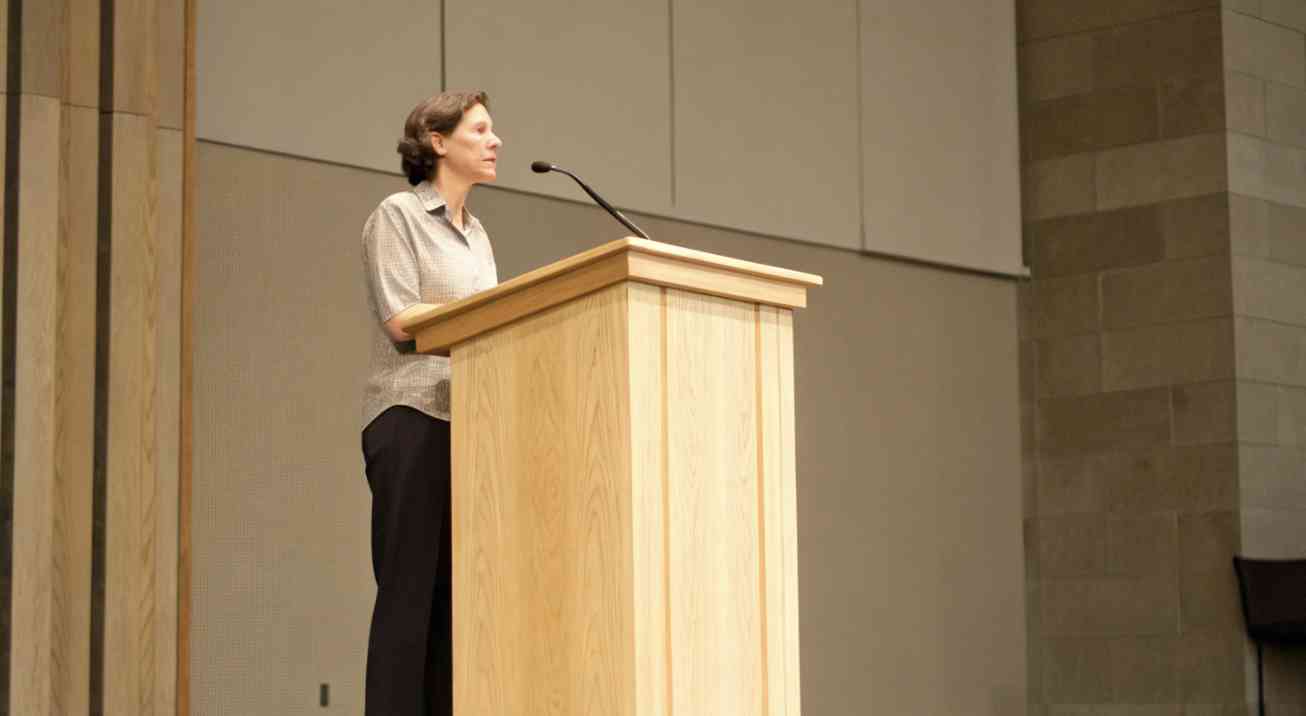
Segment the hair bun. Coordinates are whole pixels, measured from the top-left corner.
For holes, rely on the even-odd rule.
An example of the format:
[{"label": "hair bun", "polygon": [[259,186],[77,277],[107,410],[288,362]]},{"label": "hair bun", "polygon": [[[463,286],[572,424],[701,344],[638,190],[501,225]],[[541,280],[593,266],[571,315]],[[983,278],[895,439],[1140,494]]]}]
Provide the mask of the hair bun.
[{"label": "hair bun", "polygon": [[418,141],[411,137],[403,137],[397,141],[396,151],[401,155],[401,168],[411,185],[416,185],[430,176],[435,166],[435,158],[433,149],[429,144]]}]

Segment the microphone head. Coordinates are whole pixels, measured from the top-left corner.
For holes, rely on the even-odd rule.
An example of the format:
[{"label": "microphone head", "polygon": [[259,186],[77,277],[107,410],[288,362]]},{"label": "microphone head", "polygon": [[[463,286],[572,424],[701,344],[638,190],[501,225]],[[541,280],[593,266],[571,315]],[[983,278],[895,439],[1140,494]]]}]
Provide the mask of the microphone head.
[{"label": "microphone head", "polygon": [[537,173],[546,173],[553,170],[554,168],[552,164],[544,161],[537,161],[539,160],[531,162],[531,169]]}]

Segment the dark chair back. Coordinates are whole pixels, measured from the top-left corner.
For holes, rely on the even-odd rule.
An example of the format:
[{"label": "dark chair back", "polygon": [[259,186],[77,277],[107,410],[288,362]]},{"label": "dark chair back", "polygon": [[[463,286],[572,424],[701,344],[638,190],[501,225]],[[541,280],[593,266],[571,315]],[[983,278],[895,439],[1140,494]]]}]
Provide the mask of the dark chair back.
[{"label": "dark chair back", "polygon": [[1254,640],[1268,642],[1306,644],[1306,559],[1294,560],[1265,560],[1234,557],[1234,566],[1239,581],[1243,611],[1249,636]]}]

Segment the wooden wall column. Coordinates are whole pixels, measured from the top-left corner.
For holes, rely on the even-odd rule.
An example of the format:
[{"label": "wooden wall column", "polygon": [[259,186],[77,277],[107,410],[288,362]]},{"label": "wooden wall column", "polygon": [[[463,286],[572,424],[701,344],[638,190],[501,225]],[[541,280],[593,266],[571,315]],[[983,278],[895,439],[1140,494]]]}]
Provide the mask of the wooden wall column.
[{"label": "wooden wall column", "polygon": [[181,269],[187,6],[183,0],[6,0],[0,37],[10,49],[4,80],[4,280],[0,303],[3,386],[0,396],[0,504],[12,524],[0,537],[6,555],[0,599],[6,627],[0,647],[0,706],[9,714],[170,714],[178,712],[178,565],[181,384]]}]

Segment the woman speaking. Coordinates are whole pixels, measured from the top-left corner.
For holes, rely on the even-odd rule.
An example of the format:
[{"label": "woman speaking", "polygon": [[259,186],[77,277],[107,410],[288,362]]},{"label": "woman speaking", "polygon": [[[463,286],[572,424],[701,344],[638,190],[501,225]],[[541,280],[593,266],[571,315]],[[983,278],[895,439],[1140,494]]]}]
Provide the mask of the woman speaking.
[{"label": "woman speaking", "polygon": [[398,149],[410,189],[385,198],[366,220],[362,233],[364,274],[373,321],[370,370],[364,389],[362,446],[372,501],[371,530],[372,559],[377,591],[368,644],[365,700],[367,716],[452,715],[452,643],[450,497],[450,371],[448,358],[416,354],[412,337],[401,328],[405,321],[423,310],[460,299],[497,284],[497,271],[490,242],[482,225],[465,207],[472,186],[494,180],[501,141],[494,133],[485,92],[450,92],[423,101],[408,115]]}]

